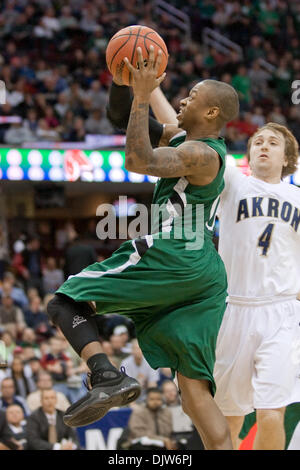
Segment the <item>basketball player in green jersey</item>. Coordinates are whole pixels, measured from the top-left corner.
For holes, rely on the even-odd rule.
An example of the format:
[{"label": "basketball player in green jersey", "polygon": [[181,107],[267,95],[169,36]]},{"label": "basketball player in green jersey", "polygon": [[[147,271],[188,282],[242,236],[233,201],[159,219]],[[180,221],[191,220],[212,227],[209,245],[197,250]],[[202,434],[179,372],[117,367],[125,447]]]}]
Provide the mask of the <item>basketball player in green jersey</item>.
[{"label": "basketball player in green jersey", "polygon": [[[233,88],[225,83],[208,80],[194,86],[186,100],[181,101],[181,110],[178,116],[179,125],[187,132],[186,137],[176,136],[179,127],[155,125],[149,130],[149,101],[152,90],[159,85],[164,77],[156,78],[161,56],[155,57],[151,47],[146,68],[139,48],[138,70],[126,63],[132,74],[133,99],[127,130],[125,165],[128,170],[160,177],[155,189],[153,202],[166,208],[165,217],[153,233],[124,243],[108,260],[89,266],[80,273],[69,278],[60,288],[48,306],[48,313],[54,323],[58,325],[76,352],[86,361],[91,370],[89,393],[66,411],[65,422],[72,426],[81,426],[101,419],[113,406],[123,406],[136,399],[140,390],[139,384],[123,371],[119,372],[102,352],[94,312],[90,306],[91,301],[96,302],[96,313],[117,313],[126,315],[134,320],[139,344],[147,361],[153,368],[168,367],[177,374],[184,410],[191,417],[207,449],[231,449],[232,445],[226,421],[213,399],[215,388],[213,373],[216,339],[225,308],[227,282],[224,266],[211,241],[218,198],[224,186],[223,178],[226,150],[224,142],[219,136],[221,128],[238,114],[238,97]],[[112,86],[108,114],[112,121],[121,110],[120,122],[127,112],[124,94],[129,92],[129,87],[120,87]],[[191,208],[188,230],[178,236],[178,221],[187,208]],[[202,227],[197,226],[197,209],[202,209]],[[190,236],[202,230],[203,234],[202,243]],[[112,97],[118,87],[121,94]],[[152,149],[150,137],[157,148]]]}]

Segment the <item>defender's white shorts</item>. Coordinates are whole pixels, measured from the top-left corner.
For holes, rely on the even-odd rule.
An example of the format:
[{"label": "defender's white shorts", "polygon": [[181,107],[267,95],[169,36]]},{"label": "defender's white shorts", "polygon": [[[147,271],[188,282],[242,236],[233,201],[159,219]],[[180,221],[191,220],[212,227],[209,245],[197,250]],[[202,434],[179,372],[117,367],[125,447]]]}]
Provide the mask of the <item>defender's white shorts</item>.
[{"label": "defender's white shorts", "polygon": [[257,306],[251,305],[228,304],[217,339],[216,358],[214,373],[217,388],[215,399],[218,405],[225,416],[243,416],[257,409],[272,409],[280,408],[298,400],[295,399],[295,388],[300,369],[300,301],[292,299]]}]

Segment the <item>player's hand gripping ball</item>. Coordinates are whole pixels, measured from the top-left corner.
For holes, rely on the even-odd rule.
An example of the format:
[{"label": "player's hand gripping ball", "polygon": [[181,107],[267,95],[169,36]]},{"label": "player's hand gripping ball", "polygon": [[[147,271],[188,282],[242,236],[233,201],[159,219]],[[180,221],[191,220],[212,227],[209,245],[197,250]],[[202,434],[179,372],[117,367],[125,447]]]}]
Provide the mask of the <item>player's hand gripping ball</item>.
[{"label": "player's hand gripping ball", "polygon": [[145,66],[147,65],[147,60],[150,50],[150,46],[153,45],[155,56],[160,49],[162,51],[162,55],[159,68],[157,72],[157,77],[161,76],[167,67],[168,57],[168,51],[165,42],[157,32],[146,26],[135,25],[124,28],[116,33],[109,42],[106,51],[106,62],[109,70],[118,84],[130,86],[131,82],[131,73],[126,66],[123,58],[127,57],[129,61],[134,67],[138,68],[138,58],[137,47],[141,48]]}]

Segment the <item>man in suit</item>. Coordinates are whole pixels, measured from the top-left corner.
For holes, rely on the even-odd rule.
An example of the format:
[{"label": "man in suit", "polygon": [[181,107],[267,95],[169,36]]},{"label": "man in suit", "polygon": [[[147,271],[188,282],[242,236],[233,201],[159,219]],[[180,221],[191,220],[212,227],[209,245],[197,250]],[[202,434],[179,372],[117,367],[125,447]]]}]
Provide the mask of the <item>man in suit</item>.
[{"label": "man in suit", "polygon": [[56,391],[51,389],[41,391],[41,406],[28,417],[27,424],[27,430],[28,448],[31,450],[74,450],[79,448],[79,441],[75,430],[65,425],[63,421],[63,412],[57,409],[56,408],[57,396]]}]

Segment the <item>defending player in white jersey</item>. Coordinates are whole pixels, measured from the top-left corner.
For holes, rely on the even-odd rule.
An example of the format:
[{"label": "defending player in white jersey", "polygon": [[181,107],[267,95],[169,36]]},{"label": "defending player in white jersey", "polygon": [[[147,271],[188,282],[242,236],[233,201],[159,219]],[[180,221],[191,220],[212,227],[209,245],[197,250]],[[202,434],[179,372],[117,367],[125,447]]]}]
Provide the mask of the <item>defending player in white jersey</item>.
[{"label": "defending player in white jersey", "polygon": [[297,297],[300,287],[300,189],[281,180],[282,176],[295,172],[298,158],[298,143],[286,127],[270,122],[254,134],[248,144],[248,156],[252,176],[244,176],[236,168],[228,167],[225,183],[225,189],[222,194],[219,208],[220,224],[219,252],[225,264],[228,278],[228,306],[224,316],[217,343],[217,357],[214,374],[217,385],[216,400],[223,413],[227,416],[231,429],[233,442],[237,442],[238,435],[245,415],[256,409],[257,421],[257,431],[254,449],[283,449],[285,444],[284,413],[286,405],[293,402],[297,371],[297,347],[300,335],[300,303]]},{"label": "defending player in white jersey", "polygon": [[[238,437],[245,415],[256,409],[258,431],[254,445],[254,449],[285,449],[284,413],[286,405],[299,400],[295,386],[299,372],[300,312],[299,292],[300,288],[300,189],[282,181],[282,177],[295,172],[298,158],[298,143],[286,127],[270,123],[257,131],[249,141],[247,152],[253,176],[247,177],[235,168],[227,166],[225,173],[225,186],[219,207],[220,229],[219,251],[225,263],[228,279],[228,305],[218,337],[215,376],[217,387],[215,399],[229,422],[234,443],[238,443]],[[151,105],[157,119],[164,122],[176,123],[176,115],[159,88],[152,94]]]}]

